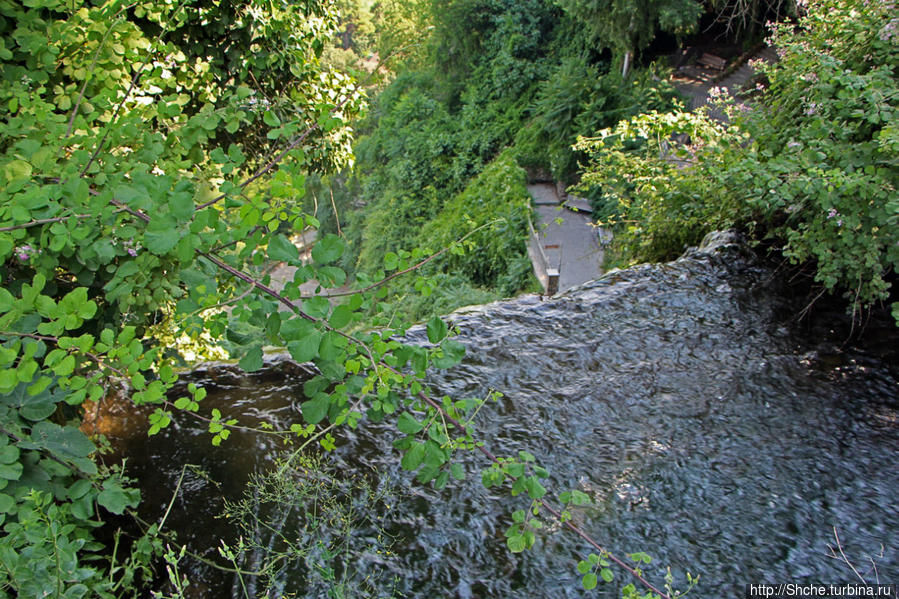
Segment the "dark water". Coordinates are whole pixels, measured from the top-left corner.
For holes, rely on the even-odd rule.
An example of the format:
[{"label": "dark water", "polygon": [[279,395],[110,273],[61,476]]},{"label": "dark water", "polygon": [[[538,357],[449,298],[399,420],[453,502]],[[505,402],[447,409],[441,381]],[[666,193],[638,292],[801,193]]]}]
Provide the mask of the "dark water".
[{"label": "dark water", "polygon": [[[685,571],[702,574],[693,597],[739,597],[748,583],[853,581],[851,569],[826,555],[836,526],[846,553],[863,574],[872,567],[866,556],[874,556],[881,582],[899,583],[899,377],[895,330],[888,324],[871,330],[867,347],[841,347],[839,334],[828,336],[828,322],[805,334],[789,321],[797,306],[771,289],[777,274],[731,246],[692,252],[674,263],[621,270],[549,302],[530,297],[483,306],[454,317],[469,353],[462,366],[432,376],[436,391],[455,397],[480,396],[494,388],[506,397],[483,408],[476,421],[477,433],[497,455],[510,455],[527,448],[551,471],[550,491],[577,488],[592,496],[597,507],[577,512],[576,518],[599,542],[619,553],[644,550],[656,558],[645,570],[660,585],[667,565],[681,582]],[[469,478],[442,491],[419,485],[400,469],[389,426],[364,424],[357,433],[341,432],[335,457],[338,473],[362,472],[377,486],[395,485],[399,497],[382,522],[394,540],[392,556],[359,555],[350,566],[377,577],[385,591],[412,597],[593,597],[580,589],[575,562],[590,549],[565,531],[540,536],[533,551],[513,556],[505,548],[503,535],[513,510],[526,506],[523,499],[480,486],[480,468],[486,465],[476,454],[463,459]],[[210,480],[189,472],[167,524],[198,551],[215,558],[214,547],[233,530],[215,517],[223,495],[237,496],[249,473],[266,466],[279,449],[272,441],[238,433],[217,449],[187,421],[147,441],[139,424],[119,420],[130,472],[141,479],[148,518],[163,513],[184,463],[202,464]],[[195,374],[211,386],[205,405],[253,424],[263,417],[288,422],[297,419],[304,370],[284,363],[269,373],[242,377],[215,367]],[[196,596],[230,597],[235,580],[194,563],[191,571]],[[285,591],[320,596],[288,576]],[[617,596],[617,582],[603,587],[605,596]]]}]

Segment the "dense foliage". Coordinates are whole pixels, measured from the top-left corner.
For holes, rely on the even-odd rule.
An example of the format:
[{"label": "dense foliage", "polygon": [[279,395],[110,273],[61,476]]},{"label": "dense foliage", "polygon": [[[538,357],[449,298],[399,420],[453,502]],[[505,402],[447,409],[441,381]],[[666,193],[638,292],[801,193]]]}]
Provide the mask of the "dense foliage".
[{"label": "dense foliage", "polygon": [[[388,251],[372,277],[357,276],[358,291],[322,292],[345,285],[348,273],[338,266],[346,245],[339,235],[322,233],[305,258],[289,236],[319,227],[318,219],[304,211],[307,176],[320,184],[332,169],[350,164],[350,123],[363,105],[357,82],[321,62],[320,55],[347,31],[330,0],[278,4],[266,2],[173,4],[165,0],[125,4],[115,0],[97,5],[47,0],[23,3],[0,0],[0,103],[7,108],[0,121],[0,278],[0,525],[0,592],[19,596],[110,597],[161,590],[158,559],[167,561],[168,591],[179,597],[188,583],[177,568],[184,553],[161,521],[145,524],[133,510],[140,500],[121,468],[101,466],[97,456],[106,443],[79,428],[82,412],[125,391],[130,402],[152,406],[150,435],[169,425],[177,410],[203,421],[213,446],[226,441],[237,422],[202,406],[206,391],[191,384],[175,390],[180,362],[171,340],[226,346],[244,371],[262,368],[264,346],[284,347],[296,362],[313,362],[319,374],[305,382],[301,419],[286,430],[258,429],[285,444],[304,439],[295,456],[313,442],[333,450],[332,427],[395,418],[403,468],[440,488],[465,474],[451,459],[457,449],[479,450],[492,464],[484,484],[506,488],[530,509],[506,534],[512,552],[532,547],[541,518],[555,518],[588,540],[572,521],[567,508],[583,499],[563,492],[554,508],[540,480],[548,476],[529,453],[497,458],[472,437],[470,422],[483,400],[432,399],[422,381],[428,367],[448,368],[460,361],[464,350],[439,316],[428,320],[426,346],[406,346],[390,312],[378,317],[387,284],[403,273],[437,260],[452,270],[458,253],[483,247],[485,253],[463,268],[464,277],[517,289],[525,278],[518,236],[529,211],[522,190],[523,172],[506,156],[471,183],[447,175],[442,202],[430,207],[443,237],[427,241],[449,245],[429,258],[419,248]],[[294,268],[292,279],[274,284],[265,272],[275,262]],[[412,95],[409,110],[449,110],[426,95]],[[407,164],[426,167],[442,153],[434,146]],[[589,541],[602,561],[615,560],[642,580],[638,570]],[[114,527],[113,516],[134,516],[127,533]],[[401,170],[389,176],[420,187],[420,181]],[[414,286],[427,292],[433,285],[420,276]],[[315,530],[326,548],[333,532]],[[221,556],[239,563],[239,556],[224,547]]]},{"label": "dense foliage", "polygon": [[[172,408],[198,409],[205,391],[191,387],[189,395],[170,403],[166,393],[177,379],[174,357],[151,331],[209,340],[231,331],[228,313],[204,311],[248,290],[247,276],[266,258],[297,261],[296,250],[279,231],[315,224],[300,213],[296,203],[306,171],[348,163],[350,131],[345,123],[360,107],[360,99],[349,78],[321,66],[316,57],[337,22],[331,2],[314,2],[276,7],[260,2],[219,5],[175,5],[165,2],[83,4],[51,1],[0,4],[0,103],[6,109],[0,122],[0,261],[0,369],[0,517],[5,533],[0,548],[0,588],[24,596],[114,596],[150,578],[149,560],[163,548],[156,524],[140,540],[125,542],[117,556],[93,539],[92,531],[109,517],[135,507],[139,497],[117,469],[100,468],[92,457],[98,447],[78,428],[81,404],[107,400],[124,381],[133,389],[132,401],[160,405],[151,420],[154,431],[168,424]],[[348,351],[332,330],[352,315],[350,310],[309,305],[316,317],[274,311],[275,300],[254,300],[231,312],[231,320],[267,324],[267,343],[300,344],[303,359],[319,356],[319,340],[333,358]],[[263,340],[233,345],[248,370],[260,366]],[[328,237],[316,251],[315,264],[323,266],[340,256],[341,243]],[[213,413],[210,425],[216,440],[226,439],[228,431]],[[343,278],[342,271],[321,269],[326,277]],[[296,278],[314,276],[311,265]]]},{"label": "dense foliage", "polygon": [[[764,70],[770,82],[748,111],[731,110],[732,122],[727,128],[700,114],[656,113],[635,118],[580,144],[593,156],[582,186],[618,201],[626,228],[620,240],[633,258],[655,260],[672,257],[713,228],[738,225],[774,240],[792,262],[813,265],[815,279],[825,291],[842,291],[854,310],[888,298],[899,261],[899,136],[899,34],[894,2],[870,3],[859,0],[822,0],[808,4],[808,14],[795,25],[778,25],[774,38],[783,59]],[[688,133],[690,142],[679,146],[673,136]]]},{"label": "dense foliage", "polygon": [[[658,30],[682,36],[693,31],[703,10],[702,4],[693,0],[558,0],[559,4],[583,23],[591,32],[595,41],[613,50],[621,57],[622,62],[631,59],[632,55],[646,48],[655,38]],[[627,76],[628,65],[626,61],[623,65],[623,74]]]},{"label": "dense foliage", "polygon": [[[427,60],[408,64],[377,97],[356,148],[357,165],[346,185],[333,187],[343,214],[350,252],[343,266],[360,273],[374,273],[389,252],[447,241],[465,233],[459,222],[475,228],[502,217],[502,227],[483,232],[480,238],[491,241],[459,260],[443,259],[437,263],[445,274],[441,287],[472,288],[472,295],[453,293],[458,305],[484,299],[484,292],[508,296],[534,284],[524,265],[527,228],[515,208],[522,197],[520,186],[492,183],[498,172],[511,172],[511,158],[532,173],[546,173],[564,181],[575,177],[583,154],[571,148],[578,135],[587,135],[647,109],[668,109],[676,94],[657,68],[640,69],[626,82],[617,70],[611,70],[610,44],[597,44],[593,31],[584,28],[579,14],[569,14],[548,0],[434,0],[428,15],[433,26],[427,44]],[[472,187],[494,187],[493,197],[474,209]],[[409,313],[410,318],[425,317],[430,313]],[[491,249],[492,243],[504,246],[501,252]]]},{"label": "dense foliage", "polygon": [[[625,79],[612,65],[612,53],[644,48],[657,30],[685,31],[700,13],[692,2],[575,2],[464,0],[372,3],[328,0],[174,4],[167,0],[94,3],[0,0],[0,216],[0,525],[0,592],[23,596],[110,597],[134,592],[154,578],[153,556],[177,563],[162,522],[144,526],[137,536],[95,531],[140,502],[121,468],[97,466],[101,438],[89,438],[79,427],[81,411],[127,387],[134,403],[154,405],[150,434],[168,425],[177,409],[206,421],[212,444],[225,442],[235,422],[201,408],[205,390],[191,386],[175,398],[179,360],[170,339],[226,346],[247,372],[262,367],[264,346],[284,347],[297,362],[313,362],[320,373],[306,383],[301,422],[268,434],[333,448],[332,426],[396,418],[403,467],[439,487],[464,474],[451,458],[457,449],[479,450],[492,462],[483,484],[506,487],[527,509],[516,510],[505,537],[512,552],[532,547],[543,518],[555,519],[597,548],[579,568],[589,589],[614,561],[645,582],[640,570],[611,555],[577,529],[567,509],[586,498],[563,492],[555,509],[541,480],[548,475],[529,453],[496,458],[471,436],[470,421],[482,400],[432,399],[421,381],[428,367],[450,368],[464,353],[448,325],[436,315],[427,321],[427,346],[400,344],[404,322],[526,288],[532,283],[524,245],[530,211],[522,166],[564,179],[576,175],[578,158],[591,156],[583,187],[618,205],[627,228],[620,241],[635,257],[666,258],[713,227],[737,224],[780,240],[788,258],[814,262],[823,288],[845,290],[855,304],[886,298],[899,258],[897,193],[897,26],[893,2],[870,6],[860,0],[817,0],[795,30],[782,25],[776,37],[785,59],[767,72],[771,84],[757,110],[724,127],[702,116],[669,111],[674,92],[648,67]],[[353,121],[363,107],[361,84],[334,64],[375,80],[392,75],[373,59],[377,53],[405,58],[407,64],[378,97],[357,148],[359,165],[351,172]],[[300,255],[291,235],[321,226],[316,214],[328,218],[307,258]],[[292,278],[274,285],[265,269],[276,262],[294,268]],[[584,10],[597,12],[589,28],[578,26]],[[575,137],[607,130],[572,149]],[[691,142],[680,148],[671,137],[685,132]]]}]

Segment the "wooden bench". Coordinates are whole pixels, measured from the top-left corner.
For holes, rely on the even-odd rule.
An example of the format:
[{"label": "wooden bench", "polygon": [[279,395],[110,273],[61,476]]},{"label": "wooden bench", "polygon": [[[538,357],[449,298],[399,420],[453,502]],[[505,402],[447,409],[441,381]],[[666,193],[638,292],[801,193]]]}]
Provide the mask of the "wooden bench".
[{"label": "wooden bench", "polygon": [[697,61],[698,64],[710,68],[718,70],[724,70],[727,64],[726,60],[720,57],[708,53],[704,53]]}]

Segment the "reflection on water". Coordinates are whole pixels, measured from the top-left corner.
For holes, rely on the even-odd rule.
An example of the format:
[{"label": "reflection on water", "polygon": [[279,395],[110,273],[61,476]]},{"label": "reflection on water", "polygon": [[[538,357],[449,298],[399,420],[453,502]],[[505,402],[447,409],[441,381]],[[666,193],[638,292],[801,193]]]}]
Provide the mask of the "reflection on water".
[{"label": "reflection on water", "polygon": [[[645,550],[656,558],[645,571],[660,582],[668,565],[681,579],[687,570],[703,575],[694,597],[736,597],[748,583],[852,581],[854,574],[826,555],[837,526],[845,550],[862,568],[871,566],[863,556],[885,550],[877,565],[881,581],[899,582],[899,522],[896,499],[899,494],[899,374],[885,353],[895,357],[895,330],[882,327],[877,349],[841,349],[817,333],[802,335],[784,325],[783,307],[789,300],[770,292],[771,271],[742,256],[738,247],[693,252],[673,263],[621,270],[548,302],[531,296],[481,307],[455,316],[469,354],[461,367],[436,373],[431,380],[437,392],[463,398],[499,389],[506,397],[481,409],[476,430],[494,452],[505,456],[527,448],[551,471],[550,489],[579,488],[595,499],[596,507],[575,516],[595,538],[619,552]],[[440,492],[417,484],[399,468],[389,425],[366,424],[358,432],[344,431],[333,456],[338,472],[365,472],[376,485],[394,485],[402,497],[386,521],[397,557],[360,556],[355,568],[380,572],[388,589],[395,574],[398,592],[410,597],[582,597],[575,564],[589,549],[566,533],[545,534],[530,553],[512,556],[504,547],[510,512],[525,506],[524,500],[480,486],[478,455],[463,457],[469,478]],[[140,478],[148,517],[163,513],[184,463],[201,464],[209,478],[190,473],[167,525],[212,558],[220,539],[231,535],[229,523],[216,519],[224,495],[237,496],[250,473],[265,466],[280,449],[273,440],[235,432],[222,447],[215,448],[194,422],[182,421],[149,440],[135,419],[135,434],[119,436],[131,473]],[[251,424],[265,418],[287,423],[297,419],[304,371],[284,362],[263,376],[240,376],[216,367],[194,375],[211,386],[204,405]],[[233,580],[196,563],[191,573],[206,596],[230,596]]]}]

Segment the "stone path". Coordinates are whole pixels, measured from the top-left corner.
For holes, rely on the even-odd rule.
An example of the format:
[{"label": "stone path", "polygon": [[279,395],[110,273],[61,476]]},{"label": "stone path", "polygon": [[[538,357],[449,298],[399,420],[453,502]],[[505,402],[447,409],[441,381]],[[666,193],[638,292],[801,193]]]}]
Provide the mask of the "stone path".
[{"label": "stone path", "polygon": [[[738,105],[746,105],[737,96],[745,84],[750,81],[755,74],[755,70],[750,63],[760,59],[770,63],[776,62],[778,57],[774,49],[766,46],[757,52],[734,71],[719,81],[714,81],[719,71],[694,65],[683,66],[673,75],[671,80],[675,87],[690,99],[690,103],[686,108],[693,110],[708,104],[709,92],[712,88],[717,87],[725,91],[734,98],[734,102]],[[711,108],[709,115],[720,121],[726,121],[726,116],[718,108]]]},{"label": "stone path", "polygon": [[592,224],[589,213],[572,211],[563,207],[559,200],[554,185],[544,183],[528,185],[528,190],[534,200],[539,221],[534,224],[550,266],[558,265],[560,273],[559,284],[559,292],[564,291],[585,282],[594,280],[602,274],[603,253],[596,228]]}]

